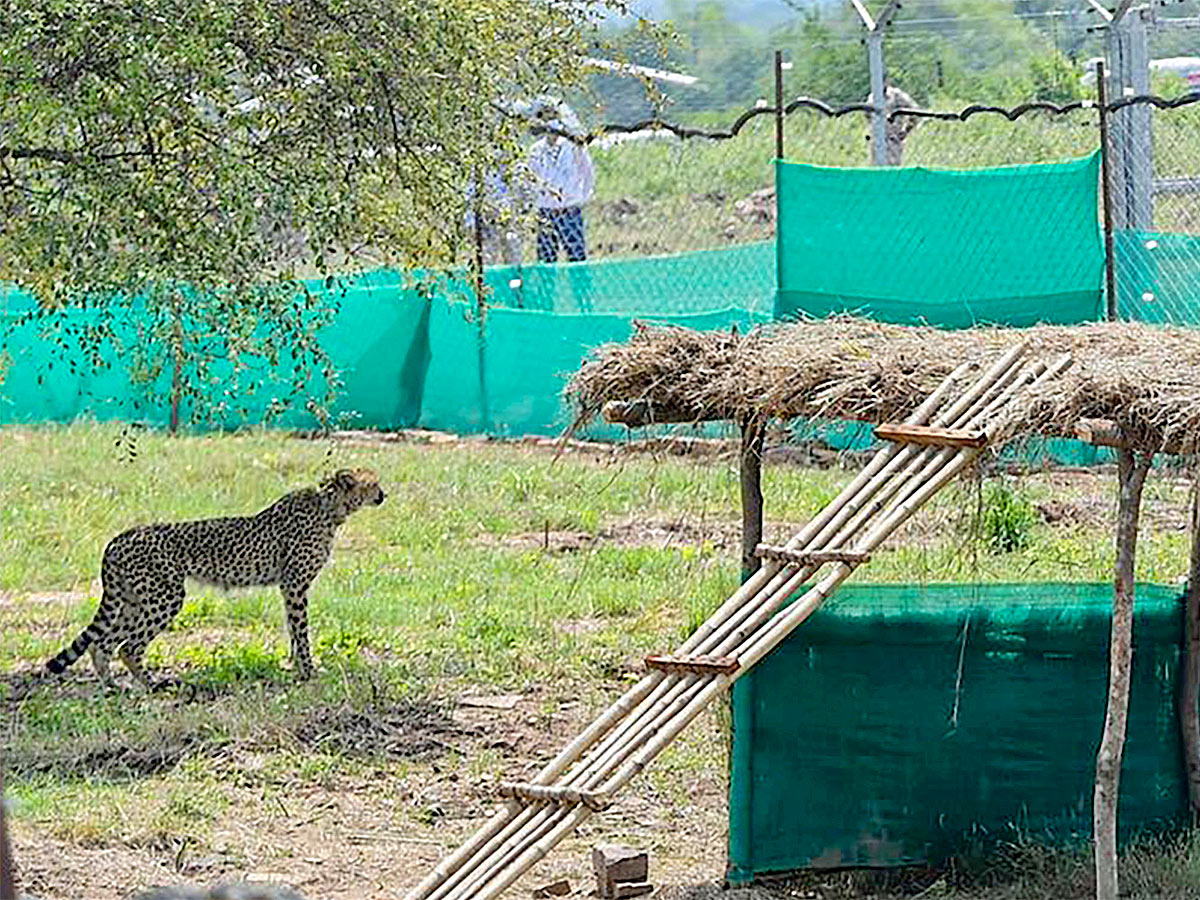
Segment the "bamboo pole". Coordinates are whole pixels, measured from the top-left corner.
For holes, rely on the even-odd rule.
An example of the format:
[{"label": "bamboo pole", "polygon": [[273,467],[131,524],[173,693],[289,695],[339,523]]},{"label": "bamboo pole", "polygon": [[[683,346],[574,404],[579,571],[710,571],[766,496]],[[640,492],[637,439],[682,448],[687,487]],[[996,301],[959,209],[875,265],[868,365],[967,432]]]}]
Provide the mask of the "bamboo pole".
[{"label": "bamboo pole", "polygon": [[[715,655],[728,655],[774,613],[777,608],[816,571],[816,567],[805,567],[788,576],[781,576],[771,583],[766,602],[747,605],[745,612],[750,613],[750,624],[735,631],[726,640],[715,646],[709,641],[704,641],[703,652]],[[1024,348],[1023,343],[1009,351],[957,402],[939,419],[955,423],[954,415],[970,409],[981,398],[986,397],[997,384],[1006,385],[1011,382],[1010,371]],[[624,724],[619,734],[614,732],[607,745],[599,748],[597,752],[605,755],[631,731],[638,734],[638,726],[644,726],[644,719]],[[853,510],[862,504],[853,502],[865,492],[847,489],[828,509]],[[868,497],[886,483],[891,473],[885,465],[884,470],[866,484],[866,493]],[[925,451],[909,447],[897,454],[882,453],[875,458],[880,461],[890,456],[894,462],[915,455],[919,460]],[[684,691],[676,689],[663,698],[657,711],[650,710],[652,722],[658,719],[663,705],[672,702]],[[919,410],[924,418],[931,414],[944,392],[940,390]],[[572,772],[572,781],[577,775],[594,773],[597,762],[591,761]],[[820,533],[809,545],[821,545]],[[948,388],[953,379],[948,379],[942,386]]]},{"label": "bamboo pole", "polygon": [[[965,449],[957,452],[954,459],[944,465],[912,495],[895,506],[857,543],[857,548],[865,552],[873,551],[935,493],[980,455],[981,450]],[[762,636],[757,637],[749,649],[738,656],[743,666],[730,677],[732,681],[751,668],[812,612],[816,607],[806,600],[810,595],[821,596],[819,588],[835,576],[839,576],[834,584],[838,583],[852,571],[851,565],[839,564],[834,572],[772,623]],[[1037,381],[1045,381],[1060,374],[1071,363],[1068,356],[1047,369]],[[991,437],[998,426],[994,425],[986,429]]]},{"label": "bamboo pole", "polygon": [[[905,497],[904,486],[918,484],[921,478],[929,477],[957,453],[954,448],[938,451],[931,448],[910,448],[913,452],[899,479],[880,485],[869,506],[863,507],[841,529],[829,538],[829,545],[840,547],[850,540],[872,518],[879,514],[887,505]],[[1024,378],[1015,378],[1012,370],[1003,373],[989,385],[979,391],[965,403],[956,404],[957,417],[953,418],[948,414],[944,418],[955,427],[972,425],[979,422],[984,414],[1011,396],[1013,391],[1024,384]],[[992,397],[993,389],[1000,392]],[[980,408],[982,401],[988,401]]]},{"label": "bamboo pole", "polygon": [[[578,736],[538,773],[532,781],[538,784],[548,784],[556,778],[590,746],[598,740],[663,679],[663,673],[655,672],[642,679]],[[465,865],[522,811],[523,806],[519,801],[513,800],[506,804],[459,849],[441,861],[435,870],[406,895],[405,900],[429,900],[432,892]]]},{"label": "bamboo pole", "polygon": [[[893,482],[890,490],[882,491],[869,507],[861,512],[859,521],[854,522],[831,540],[834,545],[840,545],[849,539],[861,527],[864,522],[880,513],[887,505],[901,503],[926,478],[930,477],[957,454],[957,448],[947,448],[939,451],[927,449],[922,454],[915,456],[905,474],[915,476],[903,481]],[[983,421],[1010,400],[1018,390],[1037,382],[1047,371],[1047,367],[1040,363],[1030,367],[1021,367],[1020,372],[1010,378],[1008,374],[997,382],[998,394],[983,404],[989,395],[986,391],[958,420],[961,426],[971,426]]]},{"label": "bamboo pole", "polygon": [[[815,571],[815,567],[804,567],[781,584],[777,583],[771,597],[774,602],[760,605],[756,614],[751,617],[751,627],[745,627],[733,634],[731,640],[727,640],[714,647],[708,646],[704,647],[704,652],[716,655],[732,655],[736,646],[750,633],[759,627],[763,621],[773,613],[775,607],[789,596]],[[970,409],[971,405],[978,397],[987,396],[987,392],[994,384],[1007,382],[1007,372],[997,365],[958,403],[954,405],[953,410]],[[1001,361],[1010,366],[1014,363],[1019,353],[1010,351]],[[669,702],[672,698],[668,696],[663,702]],[[594,769],[594,763],[588,770]],[[847,505],[844,501],[841,506]]]},{"label": "bamboo pole", "polygon": [[[619,749],[595,769],[609,768],[615,760],[629,755],[632,750],[645,744],[635,758],[621,767],[600,789],[604,793],[612,794],[634,777],[719,693],[726,689],[734,678],[721,674],[694,696],[678,698],[662,716],[670,721],[665,729],[656,728],[658,723],[652,720],[633,737],[632,742]],[[922,503],[977,455],[978,451],[962,452],[964,459],[956,466],[945,466],[947,473],[903,504],[893,518],[892,531],[913,514]],[[808,603],[803,599],[795,605],[810,605],[805,617],[854,570],[852,565],[841,564],[820,584],[806,595]],[[571,829],[565,824],[548,837],[539,839],[539,846],[543,846],[559,833],[564,837]],[[531,850],[522,859],[530,865],[542,858]],[[749,666],[755,663],[753,648],[748,655],[738,654]],[[590,787],[594,784],[590,778],[585,784]],[[771,647],[784,637],[783,632]],[[779,591],[783,597],[791,592]],[[652,732],[656,736],[646,742]],[[769,652],[770,646],[760,652]]]},{"label": "bamboo pole", "polygon": [[519,859],[529,846],[552,831],[554,827],[578,809],[588,807],[565,808],[543,806],[537,809],[537,814],[524,827],[484,860],[483,864],[453,890],[444,895],[445,900],[469,900],[478,896],[482,887],[490,882],[500,872],[515,860]]},{"label": "bamboo pole", "polygon": [[1200,822],[1200,707],[1200,593],[1200,477],[1192,488],[1190,568],[1185,598],[1182,681],[1179,704],[1179,716],[1191,813],[1193,825]]},{"label": "bamboo pole", "polygon": [[1116,557],[1110,645],[1109,684],[1103,735],[1097,756],[1093,807],[1094,855],[1097,900],[1118,900],[1117,838],[1117,810],[1122,758],[1126,734],[1132,658],[1132,629],[1134,609],[1134,582],[1137,536],[1142,488],[1152,457],[1151,453],[1135,454],[1130,448],[1118,449],[1119,499],[1116,544]]},{"label": "bamboo pole", "polygon": [[575,831],[593,813],[585,807],[578,807],[548,834],[540,839],[494,879],[476,896],[477,900],[491,900],[498,896],[530,868],[542,859],[567,836]]},{"label": "bamboo pole", "polygon": [[[585,790],[597,788],[607,796],[636,776],[712,700],[804,620],[858,565],[839,563],[783,615],[770,619],[776,608],[821,566],[764,566],[681,646],[680,656],[696,651],[721,656],[735,650],[744,666],[732,675],[720,674],[710,680],[696,675],[646,677],[543,770],[543,785],[567,768],[571,770],[555,787]],[[791,549],[835,549],[828,538],[854,533],[880,515],[863,540],[868,551],[881,542],[979,454],[977,450],[930,452],[895,446],[881,450],[839,497],[786,545]],[[436,891],[433,900],[495,897],[591,814],[584,804],[570,809],[537,804],[515,815],[504,809],[477,836],[490,832],[487,840],[474,840],[474,858]],[[1009,351],[946,411],[937,416],[938,421],[975,420],[1002,407],[1019,388],[1062,370],[1066,364],[1036,370],[1014,365],[1025,348],[1021,344]],[[929,419],[965,368],[961,366],[908,421]],[[882,490],[892,505],[872,504],[868,517],[855,514]]]},{"label": "bamboo pole", "polygon": [[[866,484],[892,458],[909,448],[890,446],[879,452],[831,504],[824,509],[784,546],[789,549],[796,549],[808,543],[816,532],[838,512],[847,498]],[[714,623],[719,623],[743,603],[754,596],[774,577],[780,566],[773,563],[761,568],[749,579],[675,651],[679,656],[692,652],[713,632]],[[976,364],[964,363],[955,369],[942,383],[905,421],[909,424],[924,424],[956,384]]]}]

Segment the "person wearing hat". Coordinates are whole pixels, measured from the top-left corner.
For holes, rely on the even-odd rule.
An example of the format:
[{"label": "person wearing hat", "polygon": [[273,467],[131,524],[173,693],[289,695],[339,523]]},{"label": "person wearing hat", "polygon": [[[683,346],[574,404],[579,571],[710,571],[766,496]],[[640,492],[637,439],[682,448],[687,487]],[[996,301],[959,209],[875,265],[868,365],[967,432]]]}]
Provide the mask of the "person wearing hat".
[{"label": "person wearing hat", "polygon": [[594,192],[595,178],[593,162],[583,140],[583,129],[573,112],[565,103],[541,105],[536,115],[545,131],[530,148],[528,162],[537,216],[537,254],[540,262],[556,262],[561,248],[569,262],[586,260],[586,240],[582,208]]}]

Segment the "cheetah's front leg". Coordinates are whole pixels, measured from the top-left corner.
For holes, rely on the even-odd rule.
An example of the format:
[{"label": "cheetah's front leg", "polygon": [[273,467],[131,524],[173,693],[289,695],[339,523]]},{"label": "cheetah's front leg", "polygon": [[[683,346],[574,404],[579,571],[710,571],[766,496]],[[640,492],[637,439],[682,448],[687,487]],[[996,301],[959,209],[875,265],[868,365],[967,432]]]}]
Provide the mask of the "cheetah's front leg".
[{"label": "cheetah's front leg", "polygon": [[284,598],[291,645],[291,659],[298,678],[309,679],[314,674],[314,666],[311,654],[307,624],[307,595],[308,583],[302,584],[286,582],[280,586]]}]

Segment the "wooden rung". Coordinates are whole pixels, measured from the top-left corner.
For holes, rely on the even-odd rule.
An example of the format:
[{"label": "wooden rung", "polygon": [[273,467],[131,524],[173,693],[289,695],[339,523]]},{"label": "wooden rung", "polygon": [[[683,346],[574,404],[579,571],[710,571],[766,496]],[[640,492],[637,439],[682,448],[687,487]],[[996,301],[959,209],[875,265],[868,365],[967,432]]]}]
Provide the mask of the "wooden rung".
[{"label": "wooden rung", "polygon": [[733,657],[703,656],[683,656],[654,655],[645,657],[646,668],[672,673],[698,674],[702,675],[731,674],[739,668],[739,661]]},{"label": "wooden rung", "polygon": [[878,438],[892,441],[932,446],[942,446],[980,448],[987,445],[987,434],[981,431],[895,423],[884,423],[875,427],[875,434]]},{"label": "wooden rung", "polygon": [[611,797],[602,792],[584,790],[568,787],[561,787],[505,782],[498,786],[497,791],[500,796],[550,803],[557,805],[573,806],[584,805],[596,812],[611,806]]},{"label": "wooden rung", "polygon": [[807,566],[824,564],[830,562],[842,562],[856,564],[864,563],[870,561],[870,554],[846,550],[831,550],[797,551],[778,546],[759,544],[755,550],[755,556],[759,558]]}]

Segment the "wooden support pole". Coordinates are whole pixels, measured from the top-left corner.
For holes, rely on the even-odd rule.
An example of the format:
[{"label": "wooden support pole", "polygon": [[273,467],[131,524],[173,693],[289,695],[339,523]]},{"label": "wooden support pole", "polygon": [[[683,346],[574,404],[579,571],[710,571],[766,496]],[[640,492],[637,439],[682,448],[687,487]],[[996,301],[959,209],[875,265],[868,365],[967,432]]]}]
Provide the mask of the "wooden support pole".
[{"label": "wooden support pole", "polygon": [[761,482],[761,468],[766,424],[760,420],[750,420],[742,424],[741,434],[740,469],[742,516],[742,568],[743,580],[749,578],[760,566],[755,550],[762,540],[763,530],[763,498]]},{"label": "wooden support pole", "polygon": [[702,655],[692,656],[652,655],[645,658],[647,668],[672,673],[692,674],[699,675],[730,674],[738,669],[739,663],[735,657]]},{"label": "wooden support pole", "polygon": [[1119,494],[1114,591],[1111,629],[1108,696],[1103,734],[1096,761],[1096,776],[1093,806],[1094,850],[1097,900],[1118,900],[1117,832],[1117,812],[1121,767],[1126,736],[1132,660],[1132,635],[1136,546],[1142,489],[1152,458],[1150,453],[1137,454],[1126,447],[1118,448]]},{"label": "wooden support pole", "polygon": [[594,810],[606,809],[611,803],[611,798],[604,794],[569,787],[547,786],[532,784],[503,782],[498,786],[497,793],[502,797],[511,797],[531,801],[562,805],[576,806],[582,804]]},{"label": "wooden support pole", "polygon": [[817,565],[833,562],[844,562],[856,564],[867,563],[870,559],[870,554],[847,550],[827,550],[799,551],[759,543],[755,551],[757,557],[785,563],[793,563],[801,565]]},{"label": "wooden support pole", "polygon": [[875,428],[875,436],[880,439],[926,446],[980,448],[987,444],[987,436],[983,431],[890,423],[882,423]]},{"label": "wooden support pole", "polygon": [[[1074,426],[1074,435],[1077,439],[1094,445],[1118,448],[1130,448],[1130,444],[1120,426],[1111,419],[1080,419]],[[1155,448],[1155,452],[1177,455],[1181,449],[1178,442],[1166,442],[1161,446]]]},{"label": "wooden support pole", "polygon": [[1182,681],[1180,695],[1179,718],[1192,819],[1193,824],[1200,823],[1200,707],[1200,593],[1200,476],[1192,490],[1190,567],[1185,599]]}]

